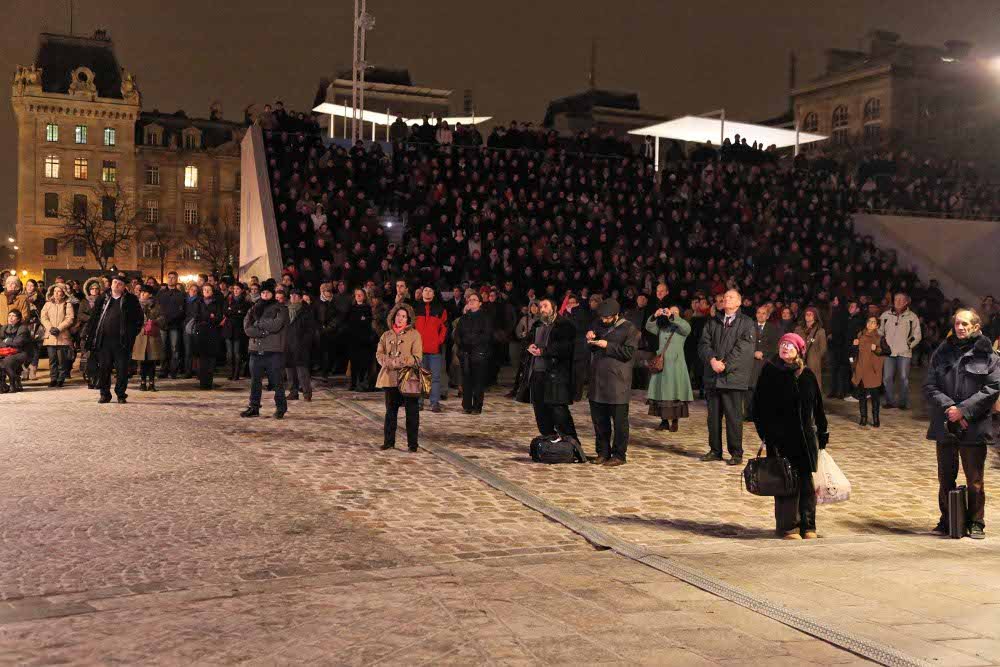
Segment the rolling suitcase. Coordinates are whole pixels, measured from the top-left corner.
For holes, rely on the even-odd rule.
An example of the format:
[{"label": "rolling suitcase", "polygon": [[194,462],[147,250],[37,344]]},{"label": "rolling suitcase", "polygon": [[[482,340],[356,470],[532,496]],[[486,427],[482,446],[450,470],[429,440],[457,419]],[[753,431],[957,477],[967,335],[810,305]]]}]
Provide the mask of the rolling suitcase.
[{"label": "rolling suitcase", "polygon": [[967,515],[967,490],[966,486],[960,486],[948,492],[948,519],[949,537],[956,539],[964,537],[966,533]]}]

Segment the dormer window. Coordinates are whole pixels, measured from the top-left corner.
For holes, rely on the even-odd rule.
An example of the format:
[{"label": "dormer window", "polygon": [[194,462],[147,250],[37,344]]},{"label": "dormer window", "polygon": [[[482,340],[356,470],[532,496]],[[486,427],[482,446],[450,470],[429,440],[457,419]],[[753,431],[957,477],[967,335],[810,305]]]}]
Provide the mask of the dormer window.
[{"label": "dormer window", "polygon": [[144,144],[150,146],[163,146],[163,129],[158,125],[150,125],[145,128],[144,137]]},{"label": "dormer window", "polygon": [[185,150],[201,150],[202,132],[195,128],[187,128],[183,131],[182,136],[183,146]]}]

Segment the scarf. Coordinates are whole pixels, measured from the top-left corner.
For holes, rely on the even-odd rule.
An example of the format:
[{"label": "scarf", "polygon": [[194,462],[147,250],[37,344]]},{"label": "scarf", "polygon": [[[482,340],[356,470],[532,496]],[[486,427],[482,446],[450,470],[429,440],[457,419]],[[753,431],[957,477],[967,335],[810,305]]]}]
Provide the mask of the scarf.
[{"label": "scarf", "polygon": [[981,335],[977,333],[964,339],[960,339],[956,336],[950,336],[949,340],[953,346],[954,346],[963,354],[967,353],[976,343]]},{"label": "scarf", "polygon": [[301,303],[289,303],[287,306],[289,313],[289,320],[294,321],[299,313],[303,304]]},{"label": "scarf", "polygon": [[409,325],[408,324],[402,325],[397,325],[393,322],[392,328],[393,330],[397,335],[402,333]]}]

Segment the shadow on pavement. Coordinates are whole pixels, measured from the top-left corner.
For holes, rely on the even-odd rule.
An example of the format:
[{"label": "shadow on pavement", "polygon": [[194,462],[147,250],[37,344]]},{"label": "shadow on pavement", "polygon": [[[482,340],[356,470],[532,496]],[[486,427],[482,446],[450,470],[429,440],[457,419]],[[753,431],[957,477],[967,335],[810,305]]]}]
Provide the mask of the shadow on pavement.
[{"label": "shadow on pavement", "polygon": [[596,520],[597,523],[614,524],[640,524],[646,526],[668,528],[705,536],[722,537],[744,540],[777,539],[775,531],[768,529],[750,528],[740,524],[724,523],[713,523],[681,519],[654,519],[632,516],[609,516],[602,520]]}]

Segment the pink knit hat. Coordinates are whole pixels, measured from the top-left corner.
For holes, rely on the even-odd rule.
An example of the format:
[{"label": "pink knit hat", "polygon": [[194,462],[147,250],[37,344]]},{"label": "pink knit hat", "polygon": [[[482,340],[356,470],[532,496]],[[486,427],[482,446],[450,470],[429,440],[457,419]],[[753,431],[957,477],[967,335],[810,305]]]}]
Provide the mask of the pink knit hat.
[{"label": "pink knit hat", "polygon": [[806,343],[802,337],[795,333],[785,333],[779,340],[779,345],[786,343],[790,343],[794,345],[800,355],[804,354],[806,347]]}]

